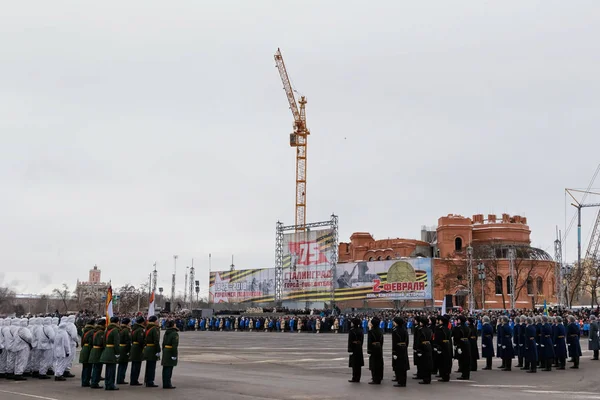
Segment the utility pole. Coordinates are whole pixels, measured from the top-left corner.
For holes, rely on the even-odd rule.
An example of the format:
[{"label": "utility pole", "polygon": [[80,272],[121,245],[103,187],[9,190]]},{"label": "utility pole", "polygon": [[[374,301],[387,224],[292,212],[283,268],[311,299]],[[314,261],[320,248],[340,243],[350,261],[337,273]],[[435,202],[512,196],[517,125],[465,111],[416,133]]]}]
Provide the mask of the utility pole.
[{"label": "utility pole", "polygon": [[186,271],[184,285],[184,298],[183,300],[184,308],[187,302],[188,286],[188,280],[189,266],[186,266]]},{"label": "utility pole", "polygon": [[478,271],[478,277],[480,281],[481,285],[481,290],[482,308],[481,306],[482,312],[485,308],[485,293],[484,288],[485,290],[485,285],[484,285],[486,277],[485,270],[485,266],[483,263],[479,263],[477,267]]},{"label": "utility pole", "polygon": [[192,265],[190,269],[189,282],[189,289],[188,287],[189,295],[189,310],[193,309],[193,291],[195,276],[194,261],[192,257]]},{"label": "utility pole", "polygon": [[509,262],[509,268],[511,281],[510,285],[511,303],[511,309],[514,310],[515,308],[515,264],[514,266],[515,260],[515,251],[514,247],[511,246],[508,250]]},{"label": "utility pole", "polygon": [[174,307],[175,299],[175,294],[176,274],[176,264],[178,257],[179,256],[175,255],[173,256],[174,262],[174,268],[172,276],[171,298],[171,303],[173,303],[173,307]]},{"label": "utility pole", "polygon": [[560,308],[564,305],[565,301],[564,288],[564,272],[562,262],[562,248],[561,233],[556,226],[556,240],[554,241],[555,257],[555,268],[556,292],[558,307]]},{"label": "utility pole", "polygon": [[154,266],[153,276],[152,283],[152,287],[151,291],[154,293],[156,292],[157,286],[157,268],[156,270],[157,263],[155,262],[153,266]]},{"label": "utility pole", "polygon": [[470,243],[466,250],[467,252],[467,266],[468,284],[469,298],[468,305],[470,314],[473,314],[475,306],[474,291],[474,287],[473,264],[473,249]]},{"label": "utility pole", "polygon": [[234,255],[232,255],[232,262],[230,266],[230,271],[234,271],[235,270],[234,259]]},{"label": "utility pole", "polygon": [[571,192],[582,192],[586,194],[599,194],[593,192],[577,190],[573,189],[565,189],[567,193],[571,196],[575,203],[571,203],[577,210],[577,268],[581,268],[581,209],[584,208],[596,207],[600,207],[600,203],[584,204],[581,203],[575,198]]}]

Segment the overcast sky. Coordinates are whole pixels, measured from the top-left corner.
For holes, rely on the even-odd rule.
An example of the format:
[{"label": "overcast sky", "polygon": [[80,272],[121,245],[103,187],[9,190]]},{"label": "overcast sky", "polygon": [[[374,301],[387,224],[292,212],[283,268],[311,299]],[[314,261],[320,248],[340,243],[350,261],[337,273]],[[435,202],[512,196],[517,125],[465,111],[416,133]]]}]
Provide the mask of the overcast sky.
[{"label": "overcast sky", "polygon": [[[280,46],[295,88],[308,97],[307,120],[309,128],[307,210],[308,221],[327,220],[332,212],[339,215],[340,239],[346,242],[354,231],[370,231],[376,238],[399,237],[419,238],[421,225],[433,225],[445,214],[507,213],[527,216],[532,232],[532,244],[553,253],[556,225],[565,226],[565,187],[586,187],[598,163],[600,112],[600,8],[595,1],[410,2],[394,1],[365,2],[199,1],[137,1],[119,2],[7,2],[0,13],[0,285],[9,285],[19,293],[48,292],[64,282],[73,288],[77,279],[87,280],[88,269],[96,263],[114,286],[144,282],[155,261],[159,263],[159,285],[169,289],[174,254],[178,254],[178,291],[182,291],[185,268],[194,257],[204,294],[208,278],[208,254],[212,252],[212,269],[228,269],[233,253],[237,269],[274,266],[275,222],[294,223],[295,153],[288,143],[293,121],[272,55]],[[583,213],[585,244],[597,210],[589,209]],[[575,258],[575,230],[568,238],[569,259]]]}]

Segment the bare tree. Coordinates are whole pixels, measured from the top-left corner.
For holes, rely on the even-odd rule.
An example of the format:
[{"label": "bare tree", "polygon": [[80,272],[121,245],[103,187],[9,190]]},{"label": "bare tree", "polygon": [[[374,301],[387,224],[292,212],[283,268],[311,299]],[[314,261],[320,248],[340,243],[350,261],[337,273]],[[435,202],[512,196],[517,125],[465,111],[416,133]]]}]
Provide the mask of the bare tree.
[{"label": "bare tree", "polygon": [[4,287],[0,287],[0,312],[4,313],[8,313],[13,312],[13,308],[15,297],[15,293],[8,288]]},{"label": "bare tree", "polygon": [[118,289],[119,301],[118,305],[119,313],[129,313],[137,310],[138,300],[141,292],[132,285],[127,284]]},{"label": "bare tree", "polygon": [[55,288],[52,293],[58,298],[61,300],[64,306],[64,311],[67,312],[68,310],[68,306],[67,302],[70,298],[71,293],[69,289],[68,285],[63,283],[62,288],[62,289]]}]

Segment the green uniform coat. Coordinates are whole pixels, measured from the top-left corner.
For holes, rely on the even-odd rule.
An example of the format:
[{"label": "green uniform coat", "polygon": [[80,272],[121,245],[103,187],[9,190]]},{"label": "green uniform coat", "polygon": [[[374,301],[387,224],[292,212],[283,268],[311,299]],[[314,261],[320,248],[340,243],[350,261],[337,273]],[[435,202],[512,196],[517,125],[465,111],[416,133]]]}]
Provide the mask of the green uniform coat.
[{"label": "green uniform coat", "polygon": [[90,352],[88,363],[94,364],[102,362],[100,360],[104,346],[104,326],[96,326],[93,335],[92,342],[93,346]]},{"label": "green uniform coat", "polygon": [[124,363],[129,362],[129,358],[130,354],[132,341],[130,328],[127,326],[121,326],[119,334],[119,339],[120,355],[118,361],[120,363]]},{"label": "green uniform coat", "polygon": [[[173,367],[177,366],[178,360],[178,344],[179,340],[178,329],[174,327],[167,329],[164,336],[162,346],[162,358],[161,365]],[[175,360],[171,359],[175,357]]]},{"label": "green uniform coat", "polygon": [[118,361],[118,357],[120,355],[119,336],[119,326],[115,324],[109,324],[106,331],[104,335],[104,349],[100,358],[100,362],[104,364],[116,364]]},{"label": "green uniform coat", "polygon": [[81,343],[81,349],[79,361],[81,363],[88,363],[89,358],[91,350],[93,345],[92,340],[93,342],[93,334],[95,330],[94,325],[86,325],[83,330],[82,338]]},{"label": "green uniform coat", "polygon": [[159,354],[161,350],[160,345],[160,329],[156,323],[148,323],[146,328],[145,337],[145,346],[143,352],[143,359],[147,361],[158,361],[160,357],[155,354]]},{"label": "green uniform coat", "polygon": [[133,325],[133,330],[131,336],[132,342],[129,360],[132,362],[142,362],[143,358],[142,353],[144,348],[145,342],[145,333],[143,325],[137,324],[137,323]]}]

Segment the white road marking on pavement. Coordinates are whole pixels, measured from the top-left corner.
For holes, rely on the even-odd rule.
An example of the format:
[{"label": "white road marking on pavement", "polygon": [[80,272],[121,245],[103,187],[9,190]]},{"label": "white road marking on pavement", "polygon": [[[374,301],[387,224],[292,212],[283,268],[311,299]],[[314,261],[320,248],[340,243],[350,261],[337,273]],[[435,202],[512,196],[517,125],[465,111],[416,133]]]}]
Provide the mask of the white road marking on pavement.
[{"label": "white road marking on pavement", "polygon": [[27,397],[45,400],[59,400],[59,399],[48,397],[23,393],[17,392],[8,391],[4,390],[0,390],[0,393],[5,393],[10,394]]},{"label": "white road marking on pavement", "polygon": [[527,393],[542,394],[562,394],[571,396],[572,395],[582,395],[587,396],[594,395],[598,396],[598,393],[592,392],[578,392],[562,391],[558,391],[532,390],[525,390],[523,391]]},{"label": "white road marking on pavement", "polygon": [[473,387],[488,388],[522,388],[520,389],[527,388],[535,388],[538,386],[522,385],[487,385],[479,384],[475,384],[473,385],[469,385]]}]

